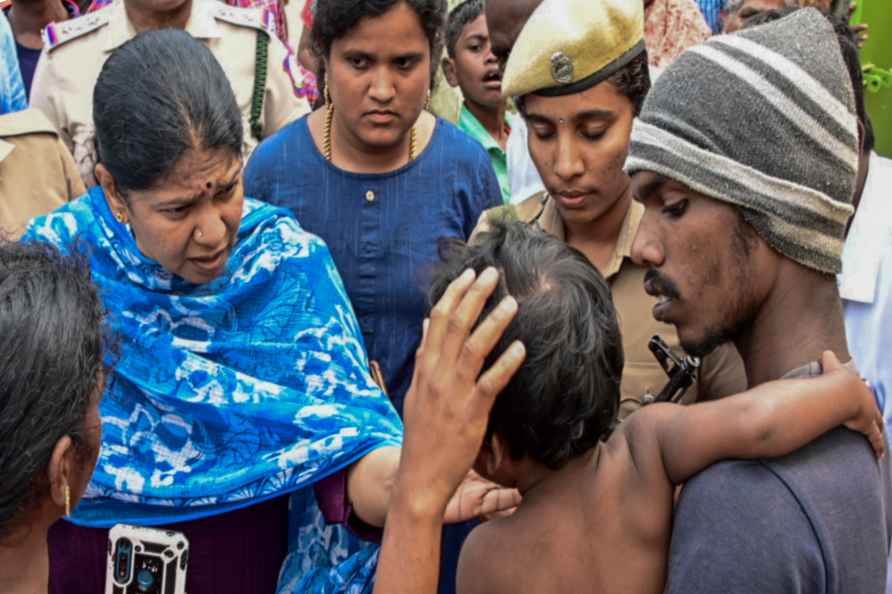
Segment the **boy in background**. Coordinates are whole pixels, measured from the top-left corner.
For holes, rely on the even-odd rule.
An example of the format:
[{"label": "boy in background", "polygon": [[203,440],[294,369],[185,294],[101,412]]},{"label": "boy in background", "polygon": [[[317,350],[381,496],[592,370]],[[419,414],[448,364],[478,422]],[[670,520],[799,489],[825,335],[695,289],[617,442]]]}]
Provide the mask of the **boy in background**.
[{"label": "boy in background", "polygon": [[484,0],[464,0],[452,7],[455,2],[450,2],[451,9],[448,20],[446,38],[447,57],[443,58],[442,68],[446,79],[451,86],[460,88],[464,99],[457,123],[458,127],[478,141],[489,154],[500,185],[504,202],[509,204],[511,196],[508,182],[506,148],[510,128],[505,111],[505,102],[501,96],[501,75],[497,58],[493,55],[484,10]]}]

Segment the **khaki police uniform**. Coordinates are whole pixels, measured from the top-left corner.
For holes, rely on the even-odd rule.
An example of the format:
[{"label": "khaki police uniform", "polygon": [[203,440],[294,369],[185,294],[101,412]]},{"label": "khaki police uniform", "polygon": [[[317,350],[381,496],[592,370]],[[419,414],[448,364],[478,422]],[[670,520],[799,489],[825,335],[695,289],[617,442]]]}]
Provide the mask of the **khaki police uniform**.
[{"label": "khaki police uniform", "polygon": [[[92,112],[93,89],[103,65],[111,52],[135,36],[136,32],[128,19],[123,1],[118,0],[109,7],[69,21],[51,24],[45,31],[45,48],[36,70],[32,88],[31,104],[44,112],[60,133],[73,155],[81,175],[88,187],[96,184],[93,174],[96,158]],[[217,58],[231,83],[242,115],[244,131],[244,155],[246,160],[259,141],[252,135],[250,121],[256,74],[258,35],[268,36],[267,76],[264,86],[260,137],[267,137],[288,123],[309,112],[307,101],[295,95],[293,76],[300,76],[287,50],[275,34],[273,19],[265,18],[260,10],[231,7],[215,0],[193,0],[191,14],[185,28],[192,36],[203,41]]]},{"label": "khaki police uniform", "polygon": [[0,233],[6,239],[16,239],[21,235],[30,219],[49,212],[59,206],[84,194],[85,189],[71,155],[60,139],[54,127],[40,111],[33,108],[0,116]]},{"label": "khaki police uniform", "polygon": [[[611,259],[602,273],[610,287],[622,337],[625,360],[621,386],[621,419],[638,409],[643,394],[658,394],[668,381],[668,377],[650,351],[648,345],[652,336],[659,335],[678,356],[684,355],[674,326],[659,322],[653,318],[652,309],[657,300],[644,292],[644,277],[647,269],[631,260],[631,248],[645,210],[642,204],[633,201],[625,218]],[[683,402],[721,397],[744,391],[747,386],[742,360],[734,347],[727,343],[703,359],[697,380],[684,397]],[[536,225],[547,233],[563,241],[565,237],[564,226],[554,202],[543,192],[517,204],[501,207],[484,212],[474,234],[486,229],[490,220],[498,219],[519,220]]]}]

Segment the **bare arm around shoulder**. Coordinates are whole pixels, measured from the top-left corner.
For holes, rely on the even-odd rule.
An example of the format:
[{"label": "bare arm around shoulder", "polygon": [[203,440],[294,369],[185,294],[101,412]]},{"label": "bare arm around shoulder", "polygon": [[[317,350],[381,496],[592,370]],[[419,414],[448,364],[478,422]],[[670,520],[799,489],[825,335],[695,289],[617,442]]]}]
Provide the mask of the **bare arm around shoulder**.
[{"label": "bare arm around shoulder", "polygon": [[737,395],[716,401],[686,406],[659,404],[648,407],[631,416],[622,432],[629,441],[636,467],[654,469],[661,467],[672,484],[681,484],[693,475],[720,460],[779,457],[791,453],[833,428],[842,424],[867,436],[879,456],[884,453],[883,421],[872,392],[856,374],[842,367],[832,353],[826,352],[823,357],[824,375],[813,379],[780,380],[764,384]]}]

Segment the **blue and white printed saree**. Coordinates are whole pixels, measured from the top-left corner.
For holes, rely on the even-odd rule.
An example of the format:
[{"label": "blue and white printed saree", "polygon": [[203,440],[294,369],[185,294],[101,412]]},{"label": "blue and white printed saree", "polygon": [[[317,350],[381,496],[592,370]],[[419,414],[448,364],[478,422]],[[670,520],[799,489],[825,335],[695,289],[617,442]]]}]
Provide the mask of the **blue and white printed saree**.
[{"label": "blue and white printed saree", "polygon": [[[180,522],[218,514],[292,492],[313,509],[299,510],[311,524],[319,516],[308,486],[345,468],[375,448],[400,445],[403,426],[388,399],[372,381],[358,323],[327,247],[320,239],[302,230],[287,211],[246,198],[241,227],[224,274],[206,285],[194,285],[169,273],[141,254],[128,228],[114,219],[101,188],[96,186],[84,197],[32,222],[23,239],[45,241],[65,250],[77,249],[89,256],[93,277],[108,312],[108,324],[120,344],[100,407],[103,427],[102,445],[92,483],[71,521],[85,526],[106,527],[121,522],[146,525]],[[367,548],[358,564],[374,565],[375,550]],[[336,555],[343,558],[355,552],[346,547]]]}]

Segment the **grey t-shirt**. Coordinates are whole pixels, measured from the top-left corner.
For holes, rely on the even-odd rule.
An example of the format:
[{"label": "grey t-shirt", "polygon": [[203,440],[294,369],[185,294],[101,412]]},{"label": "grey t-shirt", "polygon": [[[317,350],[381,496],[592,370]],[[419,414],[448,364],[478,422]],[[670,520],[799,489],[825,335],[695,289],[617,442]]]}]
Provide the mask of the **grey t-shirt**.
[{"label": "grey t-shirt", "polygon": [[666,594],[883,594],[886,584],[886,571],[892,525],[892,472],[888,457],[878,463],[865,437],[840,427],[785,458],[766,460],[720,462],[702,472],[686,483],[675,514]]}]

